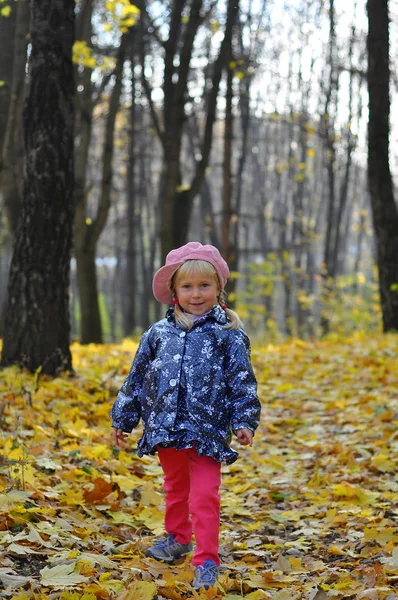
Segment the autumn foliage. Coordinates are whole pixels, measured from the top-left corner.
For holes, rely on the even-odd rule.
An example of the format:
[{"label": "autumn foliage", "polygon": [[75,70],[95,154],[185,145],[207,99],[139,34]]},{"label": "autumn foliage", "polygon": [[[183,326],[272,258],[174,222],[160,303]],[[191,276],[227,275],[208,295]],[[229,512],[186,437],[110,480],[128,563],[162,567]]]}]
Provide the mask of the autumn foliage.
[{"label": "autumn foliage", "polygon": [[127,373],[136,345],[129,340],[118,346],[72,346],[75,374],[51,380],[37,373],[33,376],[13,366],[0,372],[0,407],[2,422],[0,480],[0,596],[16,600],[89,600],[117,598],[121,600],[206,599],[296,600],[393,599],[398,585],[398,482],[397,478],[398,420],[398,337],[357,335],[351,338],[309,343],[297,341],[284,345],[253,348],[253,361],[259,381],[264,416],[252,449],[239,448],[241,457],[233,466],[223,467],[221,556],[224,567],[217,588],[198,594],[190,586],[193,576],[189,558],[177,565],[165,565],[145,557],[145,550],[163,530],[163,500],[161,470],[155,457],[137,458],[134,450],[140,431],[131,436],[130,448],[125,452],[111,446],[109,409]]}]

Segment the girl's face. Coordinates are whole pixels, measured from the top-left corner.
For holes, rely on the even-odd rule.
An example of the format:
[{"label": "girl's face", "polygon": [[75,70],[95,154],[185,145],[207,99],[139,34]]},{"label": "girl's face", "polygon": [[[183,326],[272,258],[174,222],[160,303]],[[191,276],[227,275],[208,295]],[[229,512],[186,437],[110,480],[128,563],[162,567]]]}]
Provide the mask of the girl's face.
[{"label": "girl's face", "polygon": [[210,274],[193,273],[188,275],[183,275],[177,276],[175,283],[175,295],[181,307],[187,312],[197,316],[200,316],[210,311],[213,306],[217,303],[217,299],[220,292],[220,288],[216,280],[215,276]]}]

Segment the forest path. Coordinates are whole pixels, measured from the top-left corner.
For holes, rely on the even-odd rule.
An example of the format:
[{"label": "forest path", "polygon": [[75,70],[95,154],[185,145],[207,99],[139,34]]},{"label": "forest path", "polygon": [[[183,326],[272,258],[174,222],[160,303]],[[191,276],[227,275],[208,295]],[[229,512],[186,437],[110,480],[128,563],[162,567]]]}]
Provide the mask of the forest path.
[{"label": "forest path", "polygon": [[398,458],[398,336],[357,336],[352,338],[309,343],[298,341],[278,346],[254,347],[252,352],[263,408],[262,421],[251,448],[234,446],[241,452],[237,463],[223,467],[221,545],[220,553],[224,566],[217,589],[198,594],[190,586],[193,574],[188,558],[179,565],[164,565],[145,557],[145,550],[163,530],[164,505],[161,472],[156,457],[137,458],[134,450],[140,431],[131,436],[128,451],[117,451],[110,443],[109,409],[127,373],[137,344],[127,341],[117,346],[72,346],[76,377],[65,376],[52,380],[10,368],[0,372],[3,459],[0,469],[0,594],[13,600],[91,600],[113,598],[124,600],[238,598],[287,600],[364,598],[393,600],[398,583]]}]

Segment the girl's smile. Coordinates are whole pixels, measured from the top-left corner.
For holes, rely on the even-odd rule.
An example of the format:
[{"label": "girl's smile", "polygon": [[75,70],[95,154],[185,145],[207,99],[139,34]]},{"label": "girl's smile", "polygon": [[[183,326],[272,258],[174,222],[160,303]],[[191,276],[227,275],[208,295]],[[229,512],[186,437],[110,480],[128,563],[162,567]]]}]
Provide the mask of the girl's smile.
[{"label": "girl's smile", "polygon": [[212,307],[216,304],[220,290],[219,286],[214,277],[198,274],[193,274],[188,277],[183,276],[177,279],[175,286],[175,292],[179,303],[183,310],[196,316],[200,316],[210,311]]}]

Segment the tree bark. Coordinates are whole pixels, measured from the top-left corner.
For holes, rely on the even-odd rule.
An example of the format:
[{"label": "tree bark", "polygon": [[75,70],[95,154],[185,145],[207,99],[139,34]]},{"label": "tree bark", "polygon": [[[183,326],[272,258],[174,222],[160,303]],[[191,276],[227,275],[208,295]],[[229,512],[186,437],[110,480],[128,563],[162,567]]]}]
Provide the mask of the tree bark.
[{"label": "tree bark", "polygon": [[127,34],[124,34],[122,38],[115,70],[115,83],[111,94],[107,119],[102,164],[102,183],[100,199],[97,214],[94,220],[86,220],[86,190],[80,189],[77,199],[75,226],[75,253],[77,264],[79,292],[81,315],[81,344],[96,343],[102,343],[102,332],[99,303],[97,290],[95,256],[97,242],[105,226],[111,203],[111,187],[113,172],[112,166],[113,152],[113,142],[116,117],[119,107],[122,82],[122,77],[126,46]]},{"label": "tree bark", "polygon": [[[227,68],[226,103],[224,125],[223,152],[223,183],[222,204],[223,208],[222,223],[222,248],[223,256],[229,265],[232,258],[232,248],[230,230],[232,215],[232,154],[233,122],[232,105],[233,97],[233,71],[227,63],[226,70]],[[227,55],[227,61],[230,62],[231,58],[231,46]]]},{"label": "tree bark", "polygon": [[8,18],[0,17],[0,50],[1,54],[0,69],[0,81],[5,82],[0,87],[0,149],[3,148],[4,139],[6,128],[11,96],[11,90],[13,74],[14,48],[17,19],[17,10],[18,4],[17,0],[8,0],[1,7],[10,6],[11,12]]},{"label": "tree bark", "polygon": [[4,207],[10,232],[14,237],[20,215],[23,193],[23,153],[22,114],[25,86],[28,36],[30,24],[30,0],[22,0],[13,6],[12,10],[16,15],[15,37],[11,46],[14,50],[11,63],[13,66],[10,90],[11,91],[4,138],[0,147],[2,155],[1,183]]},{"label": "tree bark", "polygon": [[70,326],[68,289],[74,206],[73,197],[74,172],[73,161],[74,89],[72,59],[72,49],[74,38],[74,2],[70,0],[33,0],[31,36],[32,48],[30,58],[29,85],[23,113],[25,148],[25,175],[23,204],[10,271],[5,320],[2,365],[22,364],[32,371],[41,368],[44,373],[54,375],[63,370],[71,370],[72,364],[69,343]]},{"label": "tree bark", "polygon": [[335,277],[333,261],[335,232],[336,188],[335,174],[336,158],[335,125],[330,116],[330,112],[333,96],[336,92],[338,84],[338,79],[335,72],[336,68],[335,60],[336,46],[336,38],[335,9],[334,0],[330,0],[329,11],[329,85],[326,97],[323,119],[325,141],[326,157],[326,162],[328,177],[329,192],[326,222],[326,230],[324,248],[325,279]]},{"label": "tree bark", "polygon": [[128,154],[127,195],[127,221],[128,225],[127,236],[126,275],[126,298],[123,323],[124,336],[132,335],[136,326],[136,305],[137,285],[136,252],[137,219],[136,210],[136,191],[135,178],[136,156],[136,141],[135,130],[137,115],[136,104],[137,100],[136,96],[135,63],[135,55],[133,51],[131,58],[131,98],[129,143]]},{"label": "tree bark", "polygon": [[389,84],[390,78],[389,55],[389,27],[388,0],[368,0],[367,5],[369,30],[367,39],[368,65],[369,114],[368,131],[368,176],[376,244],[383,326],[384,332],[398,330],[398,210],[394,201],[392,179],[389,164],[389,121],[390,107]]},{"label": "tree bark", "polygon": [[102,343],[102,333],[98,297],[98,289],[96,271],[95,257],[96,249],[95,245],[89,244],[85,249],[75,248],[75,252],[80,309],[81,323],[80,321],[81,337],[81,343]]},{"label": "tree bark", "polygon": [[[325,236],[324,241],[322,279],[323,288],[322,290],[323,302],[325,306],[333,291],[335,283],[334,280],[335,275],[333,262],[334,254],[334,250],[336,219],[336,152],[335,129],[334,119],[329,114],[332,107],[333,95],[337,107],[337,92],[339,80],[336,70],[336,29],[335,16],[336,16],[334,0],[329,0],[329,83],[326,95],[325,105],[322,117],[322,123],[326,156],[326,166],[328,178],[328,187]],[[330,321],[327,310],[322,310],[321,321],[321,330],[324,335],[328,334],[330,327]]]},{"label": "tree bark", "polygon": [[248,136],[251,117],[250,112],[250,94],[251,78],[248,76],[242,81],[240,86],[239,101],[242,143],[236,176],[236,193],[235,214],[236,218],[233,228],[233,241],[235,260],[235,269],[239,263],[239,242],[240,222],[241,224],[240,216],[242,204],[242,200],[243,180],[246,162],[248,155]]}]

